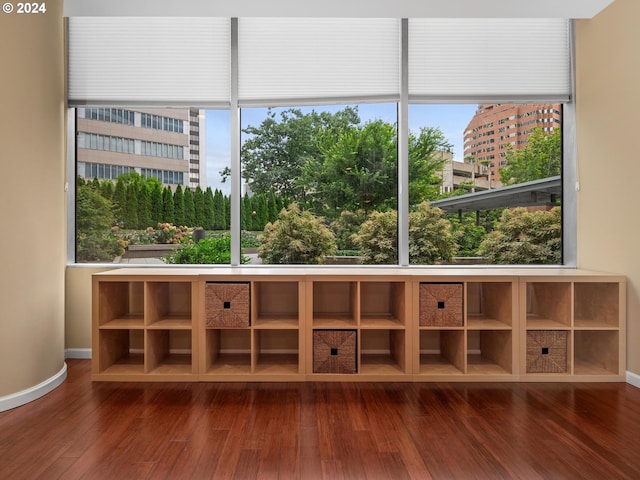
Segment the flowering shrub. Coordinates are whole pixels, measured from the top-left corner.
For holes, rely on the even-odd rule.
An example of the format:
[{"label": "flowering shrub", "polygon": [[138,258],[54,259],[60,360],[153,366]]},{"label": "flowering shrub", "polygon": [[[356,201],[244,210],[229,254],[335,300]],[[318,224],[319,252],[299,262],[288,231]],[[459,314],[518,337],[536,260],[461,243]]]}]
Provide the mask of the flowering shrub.
[{"label": "flowering shrub", "polygon": [[170,223],[158,223],[158,227],[154,230],[151,226],[146,231],[151,234],[154,241],[153,243],[160,244],[173,244],[188,243],[193,240],[193,228],[182,226],[175,226]]}]

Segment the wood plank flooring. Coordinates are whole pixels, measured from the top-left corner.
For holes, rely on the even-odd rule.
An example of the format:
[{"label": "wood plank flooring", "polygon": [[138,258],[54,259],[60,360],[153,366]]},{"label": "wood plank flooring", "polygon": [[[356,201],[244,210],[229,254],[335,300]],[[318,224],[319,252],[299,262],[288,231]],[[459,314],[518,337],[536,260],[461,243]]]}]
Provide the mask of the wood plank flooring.
[{"label": "wood plank flooring", "polygon": [[0,414],[0,479],[337,479],[640,479],[640,390],[626,384],[479,384],[430,383],[205,383],[193,384],[91,383],[89,360],[68,360],[68,379],[63,385],[38,401]]}]

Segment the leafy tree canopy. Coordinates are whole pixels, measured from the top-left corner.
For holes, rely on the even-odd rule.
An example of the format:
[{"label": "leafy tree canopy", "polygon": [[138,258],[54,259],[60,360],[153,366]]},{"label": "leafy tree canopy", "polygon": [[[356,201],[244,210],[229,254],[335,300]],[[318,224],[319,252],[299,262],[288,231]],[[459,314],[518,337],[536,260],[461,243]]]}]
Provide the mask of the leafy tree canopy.
[{"label": "leafy tree canopy", "polygon": [[560,129],[556,129],[551,133],[546,133],[537,127],[529,136],[527,145],[521,149],[516,149],[510,146],[506,154],[506,167],[500,170],[500,179],[503,184],[515,184],[560,175],[562,163],[562,137]]}]

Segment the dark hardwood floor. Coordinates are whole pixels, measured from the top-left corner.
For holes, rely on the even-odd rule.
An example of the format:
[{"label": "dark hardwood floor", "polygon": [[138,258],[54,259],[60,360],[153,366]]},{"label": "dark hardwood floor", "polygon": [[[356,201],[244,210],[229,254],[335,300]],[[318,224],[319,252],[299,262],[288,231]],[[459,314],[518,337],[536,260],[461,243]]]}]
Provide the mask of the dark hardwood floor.
[{"label": "dark hardwood floor", "polygon": [[39,400],[0,414],[0,479],[8,479],[284,479],[404,479],[492,479],[501,478],[544,479],[640,479],[640,390],[626,384],[283,383],[193,383],[187,384],[91,383],[89,360],[68,360],[68,379],[62,386]]}]

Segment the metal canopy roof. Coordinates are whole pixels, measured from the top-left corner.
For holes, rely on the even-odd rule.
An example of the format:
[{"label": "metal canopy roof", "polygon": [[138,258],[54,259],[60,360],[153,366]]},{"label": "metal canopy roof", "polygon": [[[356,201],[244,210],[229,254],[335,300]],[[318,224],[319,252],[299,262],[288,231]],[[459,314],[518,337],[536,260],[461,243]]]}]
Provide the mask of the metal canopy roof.
[{"label": "metal canopy roof", "polygon": [[481,211],[504,207],[512,208],[517,207],[548,205],[554,203],[562,194],[562,181],[560,175],[547,178],[480,192],[467,194],[431,202],[431,206],[439,207],[447,213],[453,213]]}]

